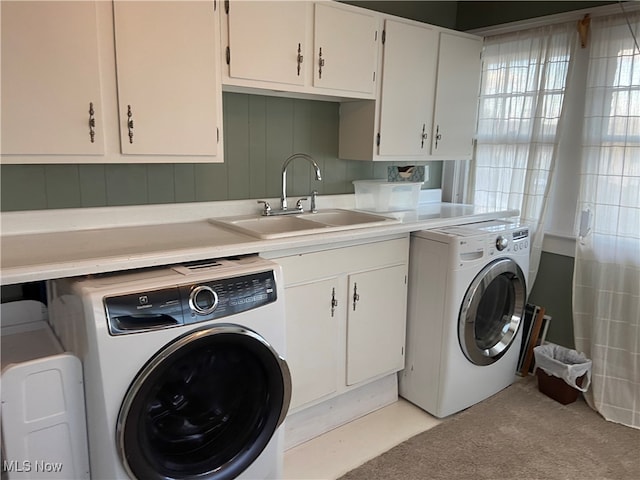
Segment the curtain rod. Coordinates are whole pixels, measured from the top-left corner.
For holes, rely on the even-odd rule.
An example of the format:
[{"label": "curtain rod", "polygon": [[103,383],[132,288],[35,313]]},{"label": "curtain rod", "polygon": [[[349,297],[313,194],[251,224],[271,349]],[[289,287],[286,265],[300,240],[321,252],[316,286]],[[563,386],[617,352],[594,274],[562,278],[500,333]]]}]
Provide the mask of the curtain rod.
[{"label": "curtain rod", "polygon": [[562,23],[579,20],[583,18],[585,14],[590,14],[592,18],[625,13],[627,14],[640,11],[640,2],[636,1],[623,1],[624,11],[623,11],[619,2],[614,4],[549,15],[491,26],[483,27],[464,31],[467,33],[483,36],[488,36],[504,34],[526,29],[540,27],[552,24]]}]

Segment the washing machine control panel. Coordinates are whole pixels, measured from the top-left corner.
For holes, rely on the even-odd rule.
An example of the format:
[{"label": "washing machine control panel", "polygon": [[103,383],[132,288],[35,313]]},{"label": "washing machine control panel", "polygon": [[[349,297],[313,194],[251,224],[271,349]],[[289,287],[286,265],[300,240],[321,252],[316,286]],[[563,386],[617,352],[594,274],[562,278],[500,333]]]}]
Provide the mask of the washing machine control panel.
[{"label": "washing machine control panel", "polygon": [[205,282],[197,285],[186,285],[180,287],[182,298],[189,298],[188,307],[184,316],[185,323],[194,323],[236,314],[276,301],[276,289],[273,271]]},{"label": "washing machine control panel", "polygon": [[203,322],[241,313],[277,301],[277,293],[274,272],[271,270],[263,272],[186,284],[175,285],[121,295],[104,297],[104,302],[110,335],[122,335]]}]

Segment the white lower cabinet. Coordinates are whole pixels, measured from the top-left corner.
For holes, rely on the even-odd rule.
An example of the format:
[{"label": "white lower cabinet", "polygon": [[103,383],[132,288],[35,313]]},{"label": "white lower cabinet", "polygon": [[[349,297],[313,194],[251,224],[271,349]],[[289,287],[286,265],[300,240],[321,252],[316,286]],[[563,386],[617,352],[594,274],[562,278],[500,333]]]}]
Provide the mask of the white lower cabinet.
[{"label": "white lower cabinet", "polygon": [[351,389],[400,370],[404,367],[404,360],[408,255],[409,240],[407,235],[401,238],[314,252],[291,255],[284,254],[274,260],[282,265],[285,283],[287,330],[287,360],[292,374],[292,392],[291,411],[296,411],[344,393]]},{"label": "white lower cabinet", "polygon": [[[317,399],[336,393],[338,386],[337,382],[338,362],[340,351],[337,332],[339,327],[336,309],[331,306],[331,298],[335,298],[335,291],[341,281],[336,277],[286,287],[286,306],[287,318],[296,319],[287,323],[287,336],[289,340],[287,348],[287,360],[290,368],[294,386],[292,396],[291,409]],[[302,341],[291,341],[296,338]]]},{"label": "white lower cabinet", "polygon": [[407,264],[401,264],[349,275],[349,288],[347,310],[346,385],[353,385],[384,373],[401,370],[404,366],[405,320],[407,285]]}]

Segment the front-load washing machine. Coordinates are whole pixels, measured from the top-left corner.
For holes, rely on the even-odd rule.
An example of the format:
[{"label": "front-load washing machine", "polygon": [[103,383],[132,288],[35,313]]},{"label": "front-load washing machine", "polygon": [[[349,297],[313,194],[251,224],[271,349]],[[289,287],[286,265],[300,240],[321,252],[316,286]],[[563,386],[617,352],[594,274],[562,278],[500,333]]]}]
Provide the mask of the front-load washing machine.
[{"label": "front-load washing machine", "polygon": [[529,229],[520,223],[507,220],[496,220],[486,222],[415,232],[411,237],[410,252],[406,359],[405,369],[399,373],[399,391],[400,395],[433,415],[441,418],[462,410],[483,400],[505,388],[514,381],[521,343],[521,323],[527,296],[526,279],[529,263]]},{"label": "front-load washing machine", "polygon": [[217,479],[261,479],[281,477],[283,447],[281,426],[288,409],[291,390],[290,374],[285,359],[285,312],[280,267],[256,255],[176,266],[53,281],[49,286],[49,305],[51,322],[64,347],[79,356],[83,365],[91,479],[113,479],[127,478],[150,479],[204,478]]}]

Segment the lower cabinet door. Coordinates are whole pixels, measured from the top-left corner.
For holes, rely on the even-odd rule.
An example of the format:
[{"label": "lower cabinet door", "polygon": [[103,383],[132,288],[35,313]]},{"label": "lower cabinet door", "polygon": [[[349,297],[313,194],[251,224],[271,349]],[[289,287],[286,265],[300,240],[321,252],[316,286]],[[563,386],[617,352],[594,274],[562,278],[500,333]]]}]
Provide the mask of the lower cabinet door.
[{"label": "lower cabinet door", "polygon": [[338,328],[342,305],[338,304],[338,277],[289,287],[285,290],[287,326],[287,361],[291,372],[292,382],[292,396],[290,410],[333,393],[337,391],[338,382],[339,342],[340,337]]},{"label": "lower cabinet door", "polygon": [[403,369],[404,357],[406,309],[406,282],[407,266],[403,264],[349,275],[349,291],[347,301],[347,359],[346,384],[351,385],[387,373]]}]

